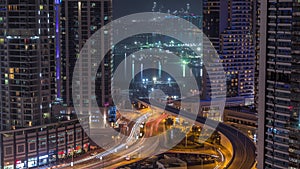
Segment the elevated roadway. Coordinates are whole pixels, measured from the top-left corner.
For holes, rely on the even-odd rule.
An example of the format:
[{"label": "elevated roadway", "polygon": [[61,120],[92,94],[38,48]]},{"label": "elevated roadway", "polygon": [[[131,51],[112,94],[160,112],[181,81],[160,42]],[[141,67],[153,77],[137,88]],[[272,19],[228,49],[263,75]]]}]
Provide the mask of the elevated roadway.
[{"label": "elevated roadway", "polygon": [[[238,130],[234,128],[223,123],[219,123],[216,129],[216,130],[224,135],[229,140],[232,145],[233,151],[232,159],[229,162],[225,167],[225,168],[230,169],[250,169],[254,166],[255,162],[256,155],[255,154],[255,150],[256,148],[254,144],[248,137]],[[193,115],[189,112],[182,110],[179,110],[170,106],[165,105],[159,102],[154,102],[156,101],[151,100],[151,106],[148,99],[141,99],[136,101],[140,102],[149,107],[149,106],[158,108],[162,109],[167,113],[169,113],[173,115],[178,115],[180,111],[183,113],[179,114],[183,117],[190,119],[194,119],[196,115]],[[211,126],[215,126],[211,124],[215,124],[218,123],[212,120],[211,120],[204,117],[197,116],[196,120],[195,120],[197,123],[211,125]]]}]

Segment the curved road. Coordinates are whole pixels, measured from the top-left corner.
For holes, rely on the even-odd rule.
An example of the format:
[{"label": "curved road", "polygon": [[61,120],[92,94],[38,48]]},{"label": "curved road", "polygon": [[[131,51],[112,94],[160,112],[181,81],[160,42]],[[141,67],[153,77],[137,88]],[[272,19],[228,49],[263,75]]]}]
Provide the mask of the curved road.
[{"label": "curved road", "polygon": [[[216,130],[220,132],[227,137],[230,141],[232,145],[233,149],[233,157],[231,161],[229,163],[226,168],[231,169],[251,169],[253,166],[255,162],[256,155],[255,154],[255,150],[256,148],[253,142],[246,136],[242,133],[236,129],[223,123],[219,123],[216,129]],[[152,106],[162,109],[171,113],[172,114],[178,115],[179,113],[179,110],[170,106],[164,105],[162,103],[151,100],[151,106],[154,107]],[[196,122],[203,124],[207,124],[208,125],[216,123],[215,121],[202,117],[197,116],[199,117],[196,118]],[[189,112],[182,110],[180,111],[184,113],[181,113],[180,115],[187,118],[192,119],[193,119],[194,115],[193,115]],[[146,105],[150,106],[149,100],[141,99],[142,100],[138,100]],[[155,105],[152,104],[154,103]]]}]

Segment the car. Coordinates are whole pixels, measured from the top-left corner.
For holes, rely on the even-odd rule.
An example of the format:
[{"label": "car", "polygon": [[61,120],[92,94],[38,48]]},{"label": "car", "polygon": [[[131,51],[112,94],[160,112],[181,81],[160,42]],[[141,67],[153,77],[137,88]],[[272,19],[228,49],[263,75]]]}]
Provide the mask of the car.
[{"label": "car", "polygon": [[89,155],[94,156],[98,154],[97,152],[94,152]]},{"label": "car", "polygon": [[127,155],[125,158],[125,160],[130,161],[131,159],[130,155]]}]

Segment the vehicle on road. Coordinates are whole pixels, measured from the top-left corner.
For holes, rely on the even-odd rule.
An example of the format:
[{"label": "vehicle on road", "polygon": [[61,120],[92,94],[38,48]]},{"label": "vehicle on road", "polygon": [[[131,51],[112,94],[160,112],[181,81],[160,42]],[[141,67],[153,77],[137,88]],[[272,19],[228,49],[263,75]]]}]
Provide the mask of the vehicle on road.
[{"label": "vehicle on road", "polygon": [[94,156],[98,154],[97,152],[94,152],[89,155]]},{"label": "vehicle on road", "polygon": [[130,155],[127,155],[125,158],[125,160],[130,161],[131,159]]}]

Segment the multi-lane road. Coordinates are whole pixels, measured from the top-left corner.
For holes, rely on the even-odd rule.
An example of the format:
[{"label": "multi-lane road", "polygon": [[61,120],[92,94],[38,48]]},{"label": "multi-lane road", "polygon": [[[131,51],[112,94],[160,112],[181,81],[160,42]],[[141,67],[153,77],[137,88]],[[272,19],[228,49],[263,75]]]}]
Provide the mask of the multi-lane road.
[{"label": "multi-lane road", "polygon": [[[162,149],[162,144],[165,140],[164,135],[157,137],[151,138],[153,130],[157,129],[158,123],[160,123],[162,119],[166,118],[164,113],[158,116],[152,117],[157,113],[151,113],[143,112],[136,120],[134,124],[131,129],[129,136],[121,143],[117,146],[91,157],[87,157],[82,159],[75,162],[73,167],[71,167],[71,164],[64,164],[64,168],[80,169],[81,168],[93,168],[97,169],[102,168],[114,168],[128,164],[142,159],[143,158],[162,153],[166,151],[165,149]],[[249,169],[253,167],[255,160],[255,146],[249,138],[239,131],[229,126],[222,123],[219,123],[216,130],[220,132],[227,137],[230,141],[232,145],[233,151],[232,159],[224,166],[220,166],[220,168],[237,169]],[[179,110],[172,107],[163,105],[160,103],[155,103],[155,110],[163,110],[160,112],[165,112],[171,115],[178,115]],[[197,117],[195,121],[199,124],[212,124],[215,122],[202,117]],[[141,124],[145,124],[145,135],[150,136],[150,138],[143,137],[139,138],[140,134]],[[182,117],[193,119],[194,115],[192,115],[188,112],[180,113]],[[147,100],[141,100],[139,101],[146,105],[149,105],[149,101],[148,103]],[[133,156],[137,158],[128,160],[128,157],[133,157]],[[152,121],[148,124],[151,125],[146,127],[148,121]],[[153,121],[150,119],[156,119]]]},{"label": "multi-lane road", "polygon": [[[148,132],[145,134],[149,135],[150,131],[152,135],[152,130],[156,128],[157,120],[161,121],[163,117],[159,116],[151,117],[151,113],[143,112],[141,116],[136,119],[134,124],[131,128],[131,131],[128,137],[122,142],[120,144],[105,151],[97,154],[94,156],[88,157],[78,160],[74,161],[73,166],[71,166],[71,163],[67,163],[58,168],[72,169],[76,169],[87,168],[91,169],[96,168],[94,169],[105,168],[113,168],[137,161],[147,157],[150,157],[165,151],[166,150],[160,149],[160,145],[162,137],[152,138],[146,138],[140,136],[141,125],[143,124],[145,125],[147,121],[151,120],[151,130],[144,129]],[[135,157],[135,159],[130,159],[130,162],[128,158]]]},{"label": "multi-lane road", "polygon": [[[241,132],[234,128],[223,123],[219,123],[216,129],[218,131],[227,137],[230,141],[232,145],[233,149],[233,156],[229,163],[223,168],[234,169],[251,169],[255,163],[255,157],[256,159],[255,150],[256,148],[253,142],[245,135]],[[154,107],[163,109],[166,112],[176,116],[181,111],[180,115],[183,117],[190,119],[194,119],[196,115],[194,115],[189,112],[183,110],[179,110],[173,107],[164,105],[163,104],[159,102],[151,101],[152,104],[150,105],[149,101],[145,99],[141,100],[138,101],[150,107],[153,107],[153,102],[155,102]],[[216,122],[209,119],[203,117],[197,116],[195,122],[201,124],[205,124],[214,126]]]}]

